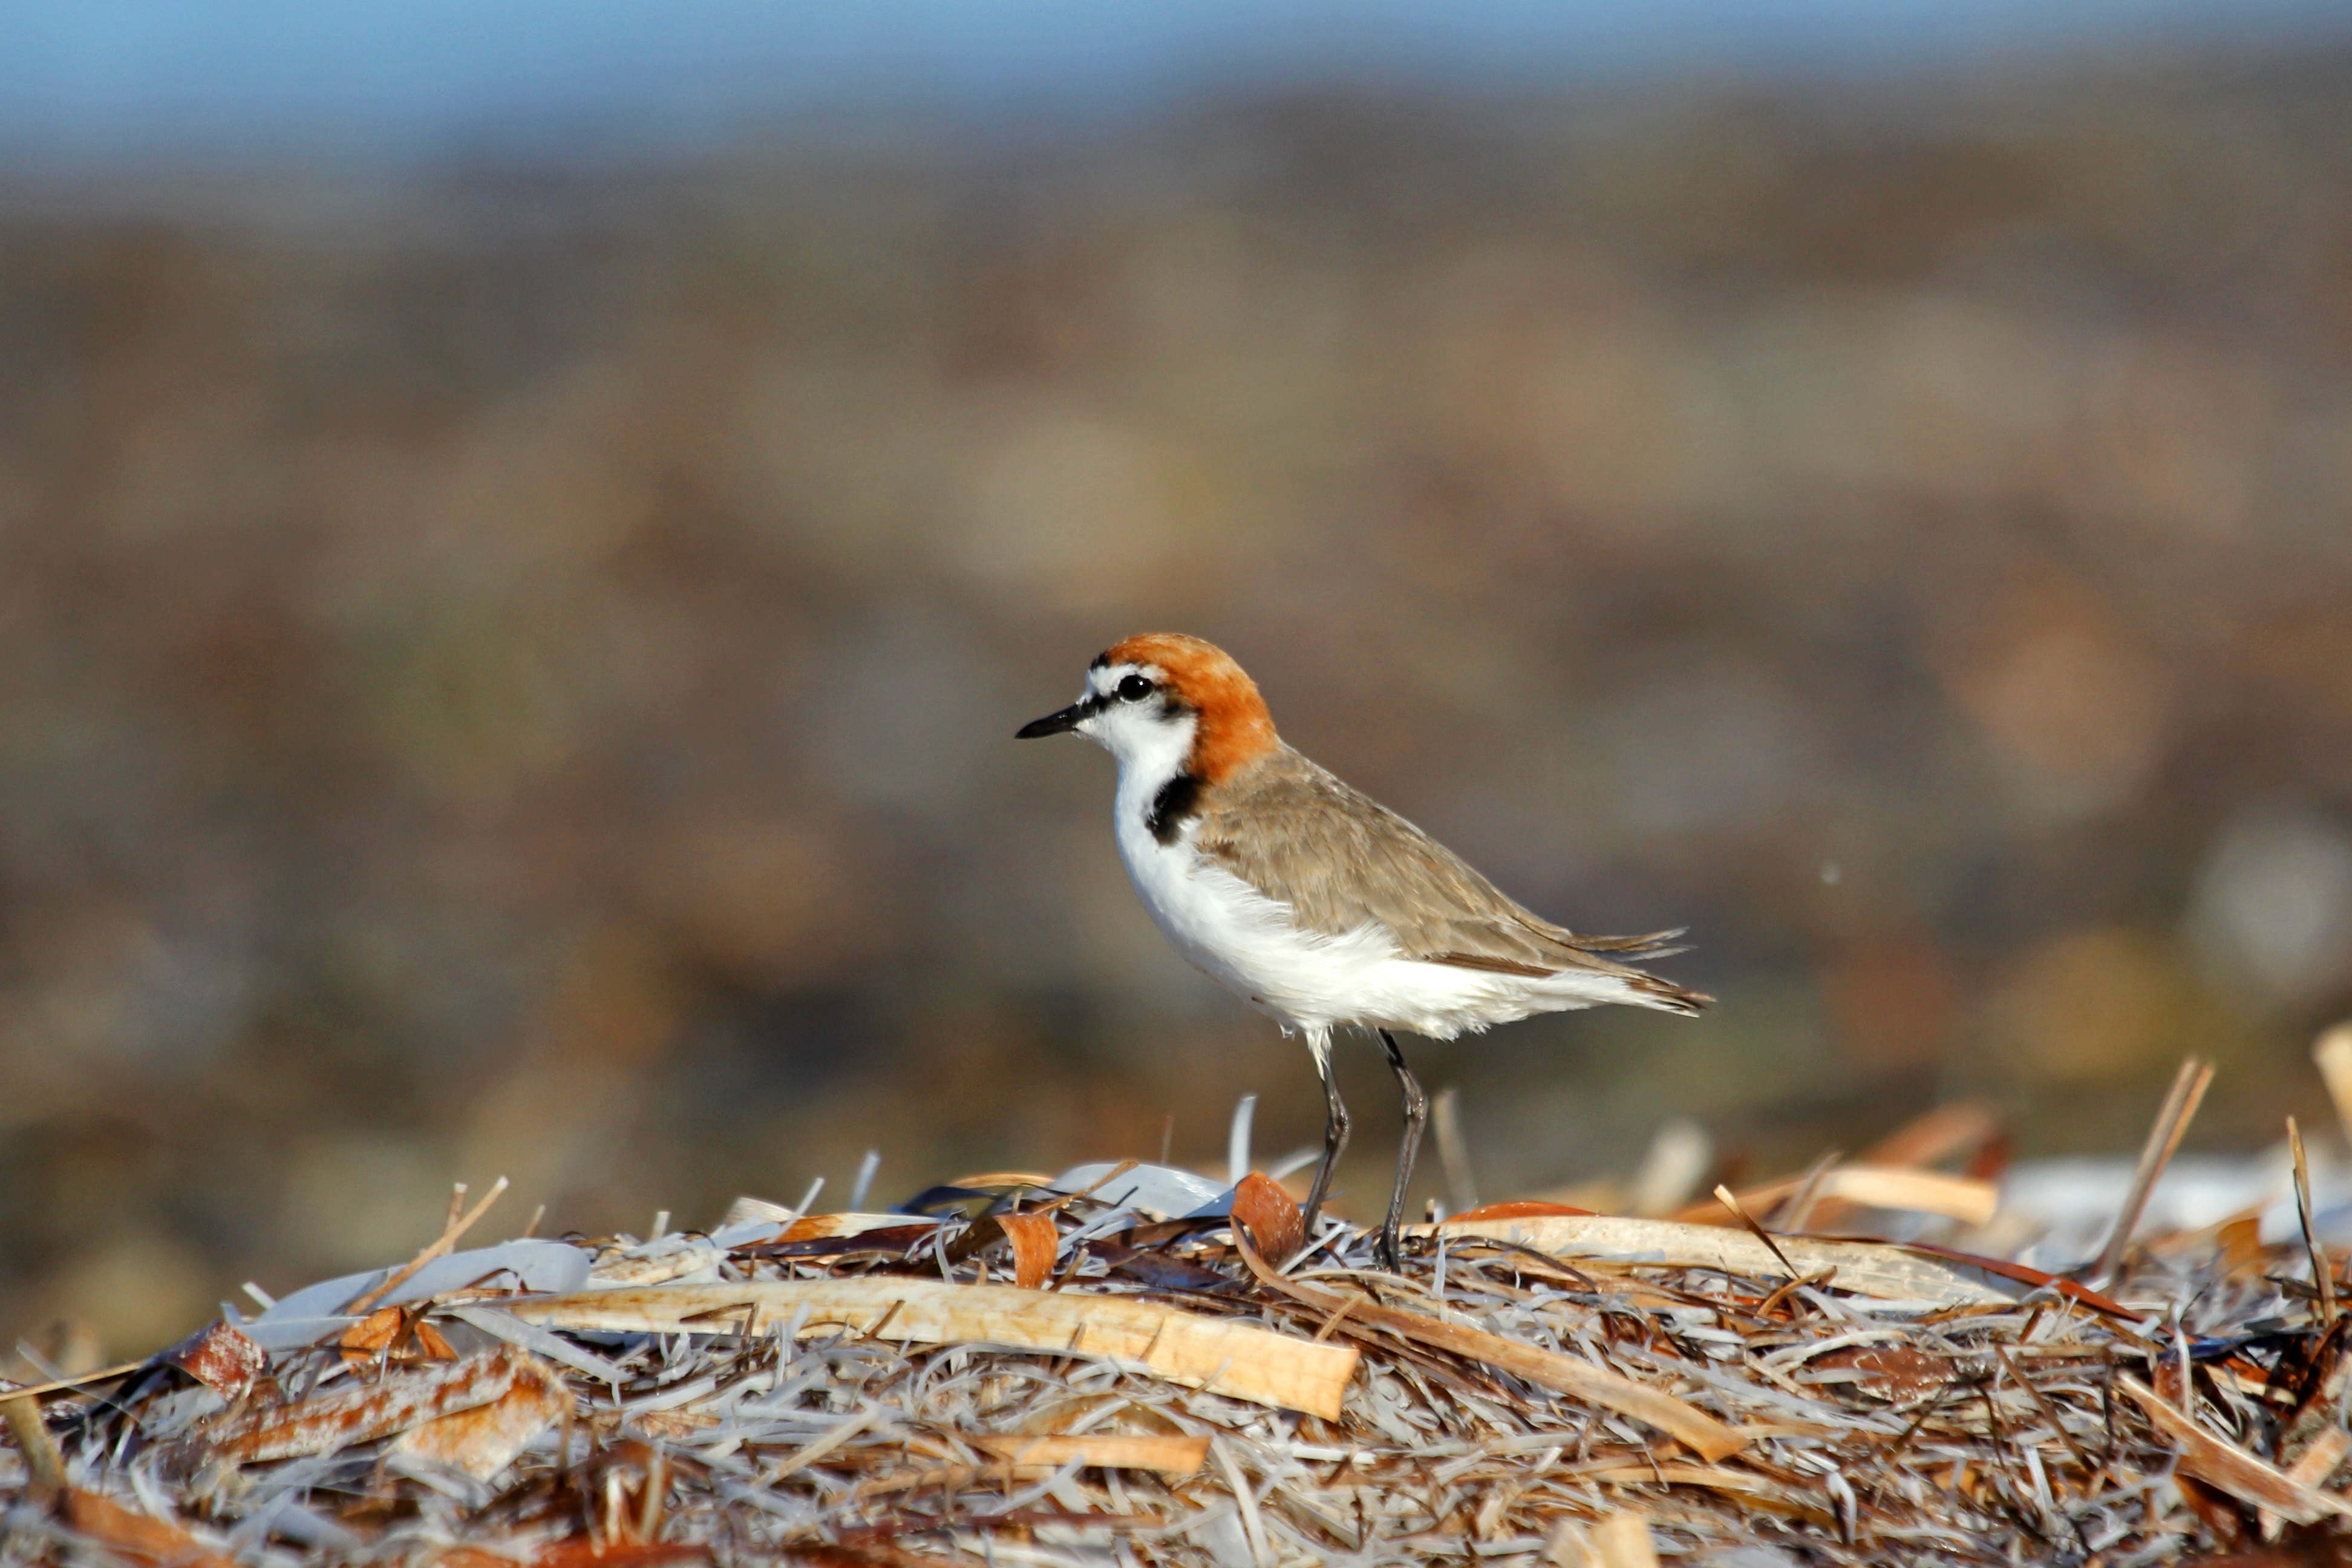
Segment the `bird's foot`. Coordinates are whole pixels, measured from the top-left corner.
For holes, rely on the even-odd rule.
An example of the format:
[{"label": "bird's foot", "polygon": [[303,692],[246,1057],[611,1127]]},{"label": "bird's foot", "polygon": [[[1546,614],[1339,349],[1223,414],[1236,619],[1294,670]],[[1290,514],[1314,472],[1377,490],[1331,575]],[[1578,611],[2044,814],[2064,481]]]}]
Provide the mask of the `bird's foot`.
[{"label": "bird's foot", "polygon": [[1391,1215],[1383,1225],[1379,1235],[1377,1246],[1377,1253],[1382,1267],[1391,1273],[1401,1273],[1401,1238],[1395,1219]]}]

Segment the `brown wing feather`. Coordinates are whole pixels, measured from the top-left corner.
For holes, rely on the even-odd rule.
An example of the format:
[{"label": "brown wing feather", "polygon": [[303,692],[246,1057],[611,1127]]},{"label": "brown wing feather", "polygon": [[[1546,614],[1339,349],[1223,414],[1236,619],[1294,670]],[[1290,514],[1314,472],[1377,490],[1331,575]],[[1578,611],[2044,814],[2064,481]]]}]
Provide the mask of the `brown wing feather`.
[{"label": "brown wing feather", "polygon": [[1285,745],[1279,746],[1206,794],[1194,845],[1234,874],[1291,909],[1308,929],[1337,935],[1373,921],[1391,932],[1407,956],[1471,968],[1535,976],[1580,968],[1620,975],[1645,992],[1694,1007],[1706,999],[1601,954],[1660,957],[1674,931],[1636,937],[1585,936],[1544,921],[1505,895],[1465,862],[1410,823]]}]

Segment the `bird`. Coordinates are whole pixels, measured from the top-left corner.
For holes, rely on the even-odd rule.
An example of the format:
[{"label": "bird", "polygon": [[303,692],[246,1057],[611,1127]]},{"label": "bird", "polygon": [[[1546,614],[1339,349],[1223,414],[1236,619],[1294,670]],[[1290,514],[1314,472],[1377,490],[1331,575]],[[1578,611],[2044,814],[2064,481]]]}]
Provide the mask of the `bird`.
[{"label": "bird", "polygon": [[1114,836],[1128,874],[1152,920],[1181,956],[1308,1045],[1326,1098],[1325,1142],[1303,1216],[1312,1238],[1351,1126],[1331,1065],[1333,1031],[1352,1026],[1376,1034],[1399,1088],[1405,1124],[1392,1190],[1378,1244],[1383,1264],[1397,1268],[1402,1213],[1427,1116],[1427,1100],[1394,1037],[1399,1030],[1445,1040],[1535,1015],[1619,1003],[1694,1016],[1713,999],[1633,966],[1673,954],[1677,930],[1631,937],[1580,933],[1535,915],[1424,832],[1283,742],[1255,683],[1223,648],[1185,633],[1129,636],[1092,658],[1078,700],[1018,729],[1017,740],[1075,733],[1107,749],[1118,763]]}]

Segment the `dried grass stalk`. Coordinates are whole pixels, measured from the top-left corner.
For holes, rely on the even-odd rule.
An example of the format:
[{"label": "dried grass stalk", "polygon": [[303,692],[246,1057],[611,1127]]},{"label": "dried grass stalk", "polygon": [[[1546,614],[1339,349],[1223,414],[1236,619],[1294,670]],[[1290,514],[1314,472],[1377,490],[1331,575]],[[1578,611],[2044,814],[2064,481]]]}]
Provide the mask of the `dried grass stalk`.
[{"label": "dried grass stalk", "polygon": [[[555,1277],[624,1286],[538,1299],[499,1290],[498,1248],[438,1264],[433,1279],[471,1281],[364,1318],[278,1318],[215,1327],[99,1392],[0,1390],[16,1422],[0,1465],[10,1560],[206,1568],[644,1568],[672,1562],[1235,1568],[1235,1564],[1548,1563],[1637,1568],[1752,1546],[1839,1567],[2063,1561],[2147,1568],[2274,1537],[2297,1562],[2340,1555],[2352,1509],[2332,1486],[2352,1442],[2342,1424],[2352,1329],[2304,1285],[2305,1247],[2264,1247],[2251,1226],[2137,1239],[2128,1304],[2009,1259],[1664,1222],[1512,1210],[1418,1231],[1400,1270],[1381,1268],[1368,1232],[1328,1228],[1279,1272],[1255,1244],[1288,1240],[1286,1203],[1255,1188],[1247,1216],[1148,1222],[1117,1205],[1130,1184],[985,1216],[755,1215],[720,1234],[593,1243]],[[1916,1149],[1985,1143],[1981,1117],[1917,1122]]]}]

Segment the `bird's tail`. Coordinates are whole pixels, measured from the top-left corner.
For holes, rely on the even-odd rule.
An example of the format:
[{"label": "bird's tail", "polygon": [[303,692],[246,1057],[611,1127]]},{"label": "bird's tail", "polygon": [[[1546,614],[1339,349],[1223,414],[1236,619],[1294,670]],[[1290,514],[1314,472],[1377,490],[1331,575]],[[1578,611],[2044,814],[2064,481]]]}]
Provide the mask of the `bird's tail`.
[{"label": "bird's tail", "polygon": [[1689,1016],[1696,1016],[1715,1000],[1712,996],[1677,984],[1647,973],[1634,972],[1624,978],[1628,988],[1635,993],[1638,1004]]},{"label": "bird's tail", "polygon": [[1715,999],[1711,996],[1633,967],[1628,961],[1653,962],[1674,956],[1688,950],[1675,942],[1687,928],[1677,928],[1640,935],[1590,935],[1576,932],[1570,940],[1576,948],[1597,955],[1605,954],[1629,991],[1635,994],[1628,999],[1639,1005],[1694,1016]]},{"label": "bird's tail", "polygon": [[1607,935],[1580,933],[1549,925],[1536,927],[1553,942],[1585,956],[1584,965],[1611,976],[1628,993],[1611,999],[1689,1016],[1698,1015],[1715,998],[1634,967],[1634,962],[1646,963],[1664,959],[1687,950],[1675,942],[1687,928],[1676,928],[1639,935]]}]

